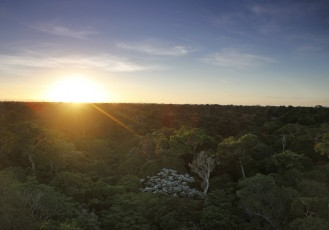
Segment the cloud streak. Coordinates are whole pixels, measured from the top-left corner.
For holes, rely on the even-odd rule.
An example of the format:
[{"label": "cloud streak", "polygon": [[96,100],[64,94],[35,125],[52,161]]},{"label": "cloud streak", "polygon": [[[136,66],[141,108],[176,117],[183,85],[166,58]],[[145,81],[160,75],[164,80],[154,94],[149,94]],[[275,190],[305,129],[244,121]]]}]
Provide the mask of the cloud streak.
[{"label": "cloud streak", "polygon": [[153,55],[172,56],[182,56],[186,55],[191,51],[188,47],[180,45],[175,45],[171,46],[162,42],[153,40],[150,40],[146,42],[137,42],[123,43],[121,42],[117,44],[118,47],[123,49],[135,51],[139,52]]},{"label": "cloud streak", "polygon": [[14,73],[31,68],[67,68],[76,68],[87,69],[102,70],[112,72],[128,72],[143,71],[152,69],[156,69],[158,67],[146,65],[141,64],[117,57],[109,55],[89,56],[75,55],[77,56],[50,56],[46,57],[42,56],[22,55],[0,55],[0,69],[5,72]]},{"label": "cloud streak", "polygon": [[71,28],[69,28],[65,26],[51,23],[42,23],[35,26],[33,26],[31,27],[37,30],[48,34],[66,37],[74,38],[84,40],[88,39],[90,36],[99,34],[98,33],[98,32],[91,30],[79,30]]},{"label": "cloud streak", "polygon": [[220,52],[214,53],[209,55],[202,59],[204,63],[212,64],[223,68],[240,69],[251,68],[258,67],[265,64],[275,63],[277,61],[276,60],[270,57],[255,54],[251,53],[242,52],[238,50],[234,49],[224,49]]}]

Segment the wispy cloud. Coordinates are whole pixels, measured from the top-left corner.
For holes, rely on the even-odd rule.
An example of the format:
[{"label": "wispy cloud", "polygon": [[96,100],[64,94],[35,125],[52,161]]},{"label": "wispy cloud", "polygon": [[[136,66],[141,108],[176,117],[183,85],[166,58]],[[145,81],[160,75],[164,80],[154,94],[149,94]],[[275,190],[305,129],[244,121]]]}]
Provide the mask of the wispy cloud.
[{"label": "wispy cloud", "polygon": [[271,2],[260,4],[252,4],[247,6],[247,9],[253,14],[257,16],[261,16],[272,17],[278,20],[298,20],[307,18],[307,17],[315,14],[318,10],[322,8],[323,3],[319,2],[302,1],[297,1],[293,3],[285,1],[276,3]]},{"label": "wispy cloud", "polygon": [[324,2],[320,1],[296,1],[292,3],[288,1],[274,2],[269,2],[261,4],[258,3],[249,5],[246,7],[252,16],[251,18],[255,19],[255,23],[259,28],[260,32],[267,34],[272,33],[285,32],[282,34],[291,34],[298,31],[299,26],[304,29],[301,31],[310,30],[309,25],[313,23],[317,24],[322,22],[321,15],[325,12]]},{"label": "wispy cloud", "polygon": [[296,48],[296,51],[300,53],[305,53],[307,54],[321,51],[321,48],[318,46],[311,44],[303,44],[305,45],[301,45]]},{"label": "wispy cloud", "polygon": [[211,64],[224,68],[234,68],[232,69],[250,68],[257,67],[265,64],[274,63],[276,62],[276,60],[270,57],[244,52],[234,49],[224,49],[220,52],[214,53],[207,56],[207,57],[203,58],[203,62]]},{"label": "wispy cloud", "polygon": [[113,72],[130,72],[147,70],[151,69],[155,69],[158,67],[147,65],[141,64],[117,57],[109,55],[89,56],[84,56],[80,55],[74,56],[50,56],[46,57],[42,56],[22,55],[0,55],[0,70],[11,73],[16,73],[22,70],[25,70],[29,68],[66,68],[64,67],[72,68],[91,69],[108,71]]},{"label": "wispy cloud", "polygon": [[266,6],[268,5],[254,4],[252,6],[251,4],[248,8],[253,14],[258,15],[272,15],[277,13],[277,8]]},{"label": "wispy cloud", "polygon": [[153,39],[150,39],[150,40],[142,42],[121,42],[117,44],[118,47],[129,50],[136,51],[148,54],[156,55],[173,56],[181,56],[186,55],[192,50],[187,47],[182,45],[171,45],[161,41]]},{"label": "wispy cloud", "polygon": [[96,35],[98,34],[98,32],[91,30],[81,30],[67,27],[59,24],[51,23],[41,23],[30,27],[40,31],[49,34],[60,36],[68,37],[85,40],[86,38],[87,40],[89,36]]}]

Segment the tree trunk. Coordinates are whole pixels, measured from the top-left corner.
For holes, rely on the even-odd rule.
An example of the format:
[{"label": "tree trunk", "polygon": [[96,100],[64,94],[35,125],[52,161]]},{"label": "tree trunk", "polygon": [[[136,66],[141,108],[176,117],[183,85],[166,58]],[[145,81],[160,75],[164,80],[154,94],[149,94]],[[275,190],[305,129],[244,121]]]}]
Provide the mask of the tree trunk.
[{"label": "tree trunk", "polygon": [[35,165],[34,158],[33,154],[30,152],[28,152],[28,157],[31,164],[32,174],[35,178],[36,175],[36,169]]},{"label": "tree trunk", "polygon": [[282,136],[282,148],[283,146],[282,152],[286,151],[285,150],[286,144],[286,138],[284,134]]},{"label": "tree trunk", "polygon": [[205,186],[204,190],[204,194],[206,195],[209,188],[209,175],[208,177],[204,179]]},{"label": "tree trunk", "polygon": [[196,152],[197,144],[193,146],[193,152],[195,153]]},{"label": "tree trunk", "polygon": [[241,171],[243,177],[245,180],[246,177],[244,169],[241,158],[240,156],[239,160]]}]

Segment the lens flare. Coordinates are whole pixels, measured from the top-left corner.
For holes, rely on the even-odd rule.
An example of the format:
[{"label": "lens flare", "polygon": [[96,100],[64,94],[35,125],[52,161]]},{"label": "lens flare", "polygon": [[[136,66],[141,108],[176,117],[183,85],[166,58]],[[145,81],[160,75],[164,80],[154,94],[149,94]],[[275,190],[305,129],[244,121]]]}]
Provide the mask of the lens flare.
[{"label": "lens flare", "polygon": [[48,91],[46,97],[46,101],[59,102],[73,102],[77,103],[92,102],[108,102],[109,100],[108,93],[107,95],[103,89],[93,81],[85,77],[75,76],[73,77],[68,77],[61,80],[52,85]]}]

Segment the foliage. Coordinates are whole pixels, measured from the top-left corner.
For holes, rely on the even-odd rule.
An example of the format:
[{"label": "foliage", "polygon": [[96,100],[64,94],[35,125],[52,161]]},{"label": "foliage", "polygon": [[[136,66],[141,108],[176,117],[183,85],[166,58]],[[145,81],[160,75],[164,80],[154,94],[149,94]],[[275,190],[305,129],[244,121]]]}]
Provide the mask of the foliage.
[{"label": "foliage", "polygon": [[137,193],[139,191],[140,183],[140,179],[136,176],[131,175],[127,175],[123,177],[119,180],[119,181],[117,185],[122,186],[128,192],[133,192]]},{"label": "foliage", "polygon": [[240,221],[238,215],[237,217],[236,197],[232,189],[227,190],[216,190],[210,193],[206,198],[202,216],[201,220],[201,224],[203,229],[226,229],[230,230],[235,229],[239,229],[239,223]]},{"label": "foliage", "polygon": [[115,201],[112,206],[108,210],[104,210],[101,215],[102,227],[104,229],[151,229],[152,223],[147,217],[152,214],[154,208],[153,208],[157,200],[155,195],[151,193],[142,193],[136,194],[130,193],[126,193],[121,195],[116,196]]},{"label": "foliage", "polygon": [[[34,229],[53,219],[60,221],[65,221],[75,216],[76,214],[75,204],[66,196],[56,191],[51,187],[44,184],[40,184],[33,178],[27,178],[27,182],[18,182],[13,173],[13,171],[2,171],[0,174],[0,184],[2,189],[0,191],[1,195],[0,204],[0,211],[2,214],[0,218],[2,229],[12,229],[13,227],[16,229]],[[2,219],[3,216],[7,219]]]},{"label": "foliage", "polygon": [[213,141],[211,137],[207,135],[205,131],[199,128],[193,128],[186,126],[182,126],[180,129],[176,130],[174,135],[170,136],[170,146],[171,150],[175,152],[177,154],[192,154],[197,152],[197,148],[207,143],[209,144]]},{"label": "foliage", "polygon": [[91,179],[85,175],[78,173],[67,172],[63,172],[58,174],[57,174],[52,181],[51,184],[52,185],[62,192],[68,196],[73,198],[78,201],[83,201],[88,192],[89,189],[93,187],[92,185],[93,183]]},{"label": "foliage", "polygon": [[305,218],[302,218],[304,219],[299,218],[290,223],[290,229],[295,230],[326,230],[329,228],[329,224],[328,220],[322,218],[309,216]]},{"label": "foliage", "polygon": [[275,154],[271,157],[273,161],[275,166],[281,171],[292,169],[302,170],[304,167],[303,163],[307,160],[306,159],[303,155],[297,154],[289,150],[283,151],[285,152]]},{"label": "foliage", "polygon": [[18,189],[17,195],[19,200],[23,203],[30,213],[34,215],[37,219],[41,221],[45,221],[51,218],[63,218],[74,215],[74,207],[72,201],[64,195],[56,191],[51,187],[47,185],[37,183],[36,179],[29,179],[26,183],[22,184]]},{"label": "foliage", "polygon": [[269,228],[277,228],[284,222],[289,204],[296,194],[294,192],[287,189],[280,188],[275,182],[272,177],[259,174],[254,176],[247,179],[241,180],[239,183],[239,189],[237,192],[241,204],[247,214],[254,218],[258,219],[259,225]]},{"label": "foliage", "polygon": [[297,188],[303,196],[310,197],[328,197],[329,195],[328,186],[327,188],[326,184],[311,180],[302,180],[297,186]]},{"label": "foliage", "polygon": [[238,138],[230,137],[223,140],[218,146],[217,155],[219,159],[219,161],[229,161],[233,163],[234,162],[235,164],[240,166],[241,172],[243,178],[246,178],[245,167],[246,163],[251,161],[251,157],[252,153],[256,148],[260,142],[256,136],[252,134],[246,134]]},{"label": "foliage", "polygon": [[35,229],[40,225],[35,219],[33,215],[29,210],[24,203],[22,203],[17,194],[19,190],[20,184],[15,177],[11,168],[6,170],[0,171],[0,219],[1,229],[7,230],[12,229],[23,229],[24,225],[24,229],[31,230]]},{"label": "foliage", "polygon": [[307,197],[298,197],[292,202],[290,210],[291,215],[295,218],[301,218],[311,216],[315,217],[315,216],[323,218],[326,218],[328,214],[328,203],[329,199],[328,198],[324,198],[312,197],[311,198]]},{"label": "foliage", "polygon": [[327,156],[329,157],[329,133],[324,133],[322,137],[322,140],[315,145],[315,150],[321,153],[322,155]]},{"label": "foliage", "polygon": [[141,180],[143,187],[141,190],[143,192],[148,192],[157,193],[175,196],[187,197],[191,197],[196,196],[200,194],[197,190],[189,187],[188,184],[194,182],[194,178],[186,174],[178,174],[175,170],[171,169],[162,169],[156,176],[152,176]]},{"label": "foliage", "polygon": [[[98,104],[99,108],[129,127],[129,131],[88,104],[75,105],[64,103],[25,103],[1,102],[0,107],[0,229],[33,230],[37,229],[50,230],[147,229],[243,229],[247,230],[270,229],[328,229],[329,175],[328,141],[329,125],[329,109],[324,107],[258,106],[206,105],[126,104]],[[202,176],[196,181],[191,177],[192,173]],[[197,191],[202,181],[204,193]]]}]

